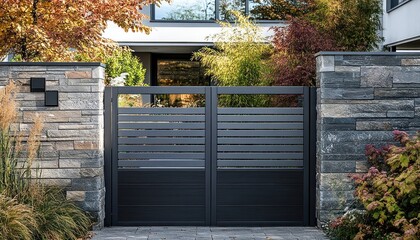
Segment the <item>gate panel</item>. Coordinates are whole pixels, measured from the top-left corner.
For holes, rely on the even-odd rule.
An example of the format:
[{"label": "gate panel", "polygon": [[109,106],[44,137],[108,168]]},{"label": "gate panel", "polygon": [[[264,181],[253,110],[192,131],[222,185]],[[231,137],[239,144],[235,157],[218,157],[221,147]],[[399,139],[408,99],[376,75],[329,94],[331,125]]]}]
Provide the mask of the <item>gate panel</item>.
[{"label": "gate panel", "polygon": [[[217,146],[216,215],[215,225],[304,225],[304,217],[305,213],[304,206],[304,149],[305,145],[304,130],[304,107],[289,108],[279,107],[217,107]],[[302,88],[296,88],[284,92],[285,88],[256,88],[255,92],[275,94],[283,93],[300,95],[304,93]],[[241,94],[248,93],[248,89],[222,88],[218,91],[227,94]]]},{"label": "gate panel", "polygon": [[[105,116],[105,128],[107,191],[106,205],[107,213],[107,223],[114,225],[226,225],[244,226],[249,225],[261,226],[274,225],[308,225],[314,218],[309,216],[312,209],[308,200],[313,197],[313,191],[309,190],[310,176],[309,166],[315,165],[309,162],[315,149],[310,150],[310,133],[309,129],[310,114],[308,88],[302,87],[115,87],[106,89]],[[121,94],[182,94],[205,94],[205,107],[178,108],[172,107],[118,107],[118,99]],[[221,94],[273,94],[300,95],[302,100],[299,107],[218,107],[218,99]]]},{"label": "gate panel", "polygon": [[[116,169],[113,193],[115,197],[113,221],[114,225],[206,225],[206,174],[205,170],[206,154],[205,107],[185,108],[153,107],[125,107],[117,106],[114,111],[114,119],[116,153],[114,155],[113,163]],[[138,89],[119,87],[113,97],[115,102],[121,94],[162,93],[163,88],[159,87],[139,88]],[[164,93],[176,93],[180,91],[187,93],[204,93],[204,88],[182,88],[166,88]]]}]

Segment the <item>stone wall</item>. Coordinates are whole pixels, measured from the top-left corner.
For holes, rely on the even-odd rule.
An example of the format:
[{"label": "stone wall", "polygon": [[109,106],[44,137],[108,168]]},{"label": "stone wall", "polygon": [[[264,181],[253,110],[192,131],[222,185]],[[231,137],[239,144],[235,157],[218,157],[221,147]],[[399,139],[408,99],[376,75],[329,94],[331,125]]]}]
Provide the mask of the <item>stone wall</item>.
[{"label": "stone wall", "polygon": [[[6,85],[10,80],[18,84],[19,90],[17,97],[21,123],[13,127],[17,130],[24,131],[30,128],[36,115],[41,116],[44,122],[44,127],[41,141],[40,158],[34,165],[40,168],[42,181],[49,184],[65,187],[67,191],[67,198],[75,202],[94,216],[97,220],[97,226],[102,227],[104,216],[104,200],[105,196],[103,166],[103,115],[104,67],[98,63],[0,63],[0,86]],[[44,92],[30,92],[30,77],[46,78],[46,90],[59,90],[59,107],[44,107]]]},{"label": "stone wall", "polygon": [[348,176],[351,173],[367,171],[366,160],[364,149],[366,144],[373,144],[380,146],[392,142],[392,130],[396,129],[414,132],[420,129],[420,53],[415,54],[381,53],[346,53],[322,52],[317,55],[317,85],[318,89],[317,104],[318,117],[317,122],[317,215],[319,223],[324,222],[341,212],[353,202],[353,186]]}]

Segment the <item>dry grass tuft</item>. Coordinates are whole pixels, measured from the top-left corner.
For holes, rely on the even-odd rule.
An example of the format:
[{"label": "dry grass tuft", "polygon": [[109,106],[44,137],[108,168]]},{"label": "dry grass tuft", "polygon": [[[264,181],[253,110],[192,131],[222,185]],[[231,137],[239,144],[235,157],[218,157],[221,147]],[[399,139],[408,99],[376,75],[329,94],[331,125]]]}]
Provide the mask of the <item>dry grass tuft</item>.
[{"label": "dry grass tuft", "polygon": [[19,204],[16,200],[5,196],[2,194],[0,194],[0,239],[17,240],[31,240],[33,235],[33,231],[38,227],[31,207],[23,204]]},{"label": "dry grass tuft", "polygon": [[0,90],[0,104],[1,108],[0,115],[0,131],[8,130],[9,129],[11,124],[15,122],[17,115],[16,100],[15,102],[16,97],[16,95],[15,97],[17,87],[16,86],[13,82],[10,82],[7,86]]}]

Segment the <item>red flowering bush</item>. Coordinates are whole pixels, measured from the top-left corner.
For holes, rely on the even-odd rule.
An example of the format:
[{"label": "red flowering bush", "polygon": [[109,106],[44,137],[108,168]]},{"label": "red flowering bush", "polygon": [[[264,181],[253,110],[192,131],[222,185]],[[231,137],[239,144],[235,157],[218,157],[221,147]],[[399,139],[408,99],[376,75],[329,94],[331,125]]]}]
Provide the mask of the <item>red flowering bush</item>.
[{"label": "red flowering bush", "polygon": [[[368,172],[364,174],[352,176],[356,185],[355,195],[365,209],[365,216],[363,221],[359,221],[351,225],[358,228],[358,232],[351,238],[356,239],[383,239],[387,236],[392,239],[404,239],[402,240],[420,239],[420,136],[420,132],[414,137],[410,138],[407,133],[399,131],[394,131],[394,139],[400,143],[400,146],[390,145],[379,149],[371,145],[366,145],[366,153],[370,167]],[[349,226],[342,224],[345,220],[339,218],[330,224],[330,236],[335,237],[337,232],[342,232],[341,228]]]}]

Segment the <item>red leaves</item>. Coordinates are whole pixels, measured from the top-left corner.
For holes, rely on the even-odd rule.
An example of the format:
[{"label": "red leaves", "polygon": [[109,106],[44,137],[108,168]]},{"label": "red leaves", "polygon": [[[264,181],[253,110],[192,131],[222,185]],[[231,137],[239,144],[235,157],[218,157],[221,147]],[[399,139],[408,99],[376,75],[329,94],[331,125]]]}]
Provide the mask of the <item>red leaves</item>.
[{"label": "red leaves", "polygon": [[316,67],[314,54],[320,51],[329,51],[339,50],[335,46],[334,41],[329,35],[320,31],[308,21],[299,19],[292,19],[289,26],[286,28],[278,28],[274,29],[275,33],[273,40],[275,51],[273,58],[275,71],[276,85],[297,85],[310,86],[315,85],[316,73]]},{"label": "red leaves", "polygon": [[394,140],[399,142],[404,145],[409,141],[409,137],[407,133],[403,131],[395,130],[393,132],[394,136]]}]

